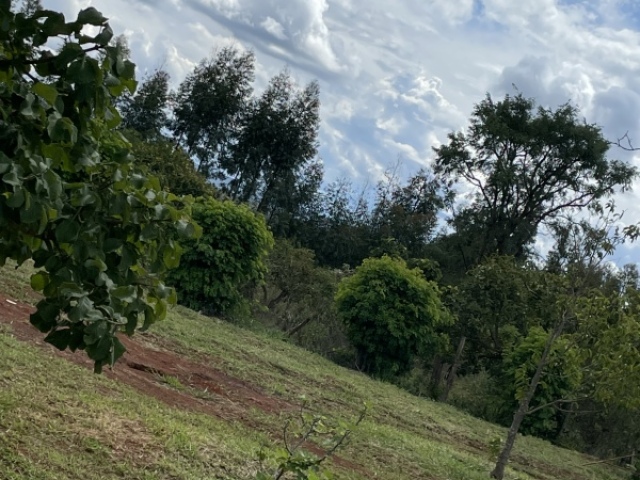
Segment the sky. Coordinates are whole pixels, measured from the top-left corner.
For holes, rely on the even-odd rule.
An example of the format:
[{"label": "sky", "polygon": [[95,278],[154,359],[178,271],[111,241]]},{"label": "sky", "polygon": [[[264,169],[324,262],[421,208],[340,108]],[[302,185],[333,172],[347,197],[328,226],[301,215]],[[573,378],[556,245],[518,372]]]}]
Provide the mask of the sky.
[{"label": "sky", "polygon": [[[536,99],[539,104],[554,108],[571,100],[588,122],[600,125],[607,139],[616,140],[627,133],[640,147],[640,2],[634,0],[168,0],[43,0],[43,7],[64,12],[71,20],[80,9],[92,5],[108,17],[116,34],[126,34],[140,77],[160,66],[169,72],[176,86],[198,62],[228,44],[255,51],[257,62],[257,91],[286,66],[300,84],[318,79],[321,91],[320,155],[325,163],[325,179],[350,178],[356,185],[375,184],[386,170],[401,162],[400,174],[407,176],[433,161],[432,148],[446,141],[446,133],[464,128],[474,105],[488,93],[497,98],[517,91]],[[640,180],[632,192],[617,196],[616,203],[624,213],[623,224],[640,223]],[[616,263],[640,262],[640,242],[620,248],[615,257]],[[609,155],[640,165],[640,156],[616,149]]]}]

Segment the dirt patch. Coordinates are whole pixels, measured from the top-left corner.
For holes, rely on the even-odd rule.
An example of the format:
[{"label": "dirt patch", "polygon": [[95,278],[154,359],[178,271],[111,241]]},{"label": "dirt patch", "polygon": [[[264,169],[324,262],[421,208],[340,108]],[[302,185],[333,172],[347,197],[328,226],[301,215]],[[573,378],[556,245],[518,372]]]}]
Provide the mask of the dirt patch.
[{"label": "dirt patch", "polygon": [[[265,394],[261,389],[229,375],[208,365],[196,363],[165,350],[157,349],[122,335],[120,339],[128,351],[113,369],[106,369],[104,373],[107,377],[116,379],[164,402],[172,406],[217,416],[226,420],[241,420],[245,417],[244,413],[249,409],[256,408],[267,413],[278,413],[292,410],[294,405]],[[0,322],[10,325],[16,338],[38,345],[57,355],[84,366],[91,368],[92,362],[84,352],[61,352],[43,341],[44,336],[29,323],[29,315],[35,310],[32,306],[17,302],[0,295]],[[202,398],[198,398],[186,392],[191,389],[194,393],[201,393]]]},{"label": "dirt patch", "polygon": [[[215,416],[227,421],[232,420],[239,421],[251,428],[268,433],[275,441],[279,441],[282,433],[250,416],[250,411],[254,409],[270,414],[293,412],[299,406],[269,395],[261,388],[239,379],[211,366],[212,360],[203,358],[201,364],[184,358],[169,350],[171,344],[165,339],[156,345],[153,335],[138,335],[136,339],[120,336],[127,351],[113,369],[105,369],[104,375],[133,387],[144,394],[155,398],[173,407]],[[55,355],[91,369],[94,363],[82,352],[60,351],[43,341],[44,335],[29,323],[29,316],[35,310],[33,306],[18,302],[0,294],[0,323],[10,326],[13,334],[17,339],[37,345]],[[333,457],[332,462],[342,468],[366,474],[362,466],[339,457]],[[308,449],[321,454],[318,447],[309,444]]]}]

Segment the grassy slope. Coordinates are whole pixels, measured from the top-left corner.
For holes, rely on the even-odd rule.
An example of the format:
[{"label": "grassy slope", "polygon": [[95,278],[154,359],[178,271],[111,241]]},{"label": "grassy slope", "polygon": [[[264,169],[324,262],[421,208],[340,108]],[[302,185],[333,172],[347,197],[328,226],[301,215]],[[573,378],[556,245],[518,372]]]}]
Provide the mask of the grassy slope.
[{"label": "grassy slope", "polygon": [[[279,431],[287,416],[250,410],[242,424],[173,408],[122,385],[12,338],[8,327],[0,329],[0,479],[181,479],[250,478],[256,467],[256,452],[263,444],[275,444],[266,432],[253,430],[248,424],[259,424],[274,432]],[[198,315],[183,308],[175,308],[166,321],[154,327],[153,341],[200,362],[208,362],[236,377],[261,387],[269,394],[293,402],[303,393],[315,409],[331,417],[352,418],[366,399],[371,404],[371,413],[353,436],[353,441],[339,456],[367,468],[364,474],[336,467],[337,478],[417,479],[422,478],[471,480],[487,478],[491,465],[488,443],[505,430],[466,415],[449,406],[414,397],[390,385],[374,381],[286,343]],[[508,479],[624,479],[620,471],[599,465],[583,467],[590,459],[531,437],[518,438]],[[25,272],[0,269],[0,290],[22,300],[28,299]]]}]

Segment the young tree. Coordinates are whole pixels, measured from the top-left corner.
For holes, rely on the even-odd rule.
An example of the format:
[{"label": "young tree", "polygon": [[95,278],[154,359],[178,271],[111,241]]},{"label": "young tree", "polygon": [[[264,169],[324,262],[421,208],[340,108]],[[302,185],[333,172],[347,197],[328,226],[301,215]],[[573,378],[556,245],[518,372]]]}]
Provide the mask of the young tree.
[{"label": "young tree", "polygon": [[402,374],[409,370],[413,359],[418,355],[428,358],[435,353],[445,339],[436,333],[436,327],[450,322],[450,316],[442,304],[438,287],[435,283],[426,281],[419,269],[409,269],[403,260],[385,257],[366,259],[353,275],[340,281],[335,299],[339,315],[347,326],[349,338],[358,352],[358,367],[369,373],[383,377]]},{"label": "young tree", "polygon": [[[572,343],[583,351],[586,358],[582,369],[589,372],[583,385],[587,386],[587,394],[603,400],[611,400],[606,393],[612,391],[618,394],[614,402],[627,406],[637,406],[638,393],[639,389],[623,387],[625,377],[613,376],[620,383],[614,391],[606,382],[596,381],[598,374],[608,378],[610,371],[623,372],[631,378],[640,362],[637,346],[638,332],[637,321],[621,321],[622,329],[611,328],[610,318],[611,314],[627,320],[620,306],[627,305],[625,301],[620,302],[618,308],[610,309],[601,300],[604,296],[589,284],[594,276],[584,275],[582,267],[588,266],[589,271],[601,271],[600,267],[607,255],[613,251],[613,246],[619,241],[614,234],[612,239],[607,225],[609,220],[606,216],[600,229],[588,224],[582,224],[583,230],[568,229],[574,241],[565,244],[569,249],[558,248],[557,251],[565,251],[568,255],[567,267],[561,283],[549,283],[551,298],[541,304],[547,308],[545,316],[553,321],[547,328],[549,334],[542,353],[536,358],[537,364],[526,389],[521,390],[518,407],[514,414],[507,438],[491,476],[501,480],[518,432],[526,416],[541,408],[530,409],[531,403],[547,369],[558,339],[567,331],[573,334]],[[595,345],[581,345],[577,334],[586,325],[600,325],[602,331],[588,333],[582,338],[594,339],[600,348]],[[551,400],[550,405],[567,401],[561,398]],[[598,368],[596,358],[600,359],[603,368]],[[625,370],[623,364],[632,366],[630,370]],[[623,332],[632,332],[627,337]]]},{"label": "young tree", "polygon": [[244,302],[241,288],[252,282],[260,283],[266,272],[265,260],[273,244],[273,238],[265,223],[264,218],[245,205],[238,205],[231,201],[222,201],[211,198],[199,198],[195,204],[193,210],[193,218],[202,228],[203,232],[200,239],[184,242],[185,249],[179,267],[170,272],[168,280],[176,288],[181,303],[191,308],[204,311],[210,314],[219,314],[226,313]]},{"label": "young tree", "polygon": [[[30,285],[44,295],[30,321],[47,336],[46,341],[61,349],[83,349],[94,362],[97,372],[106,364],[112,364],[125,352],[117,333],[133,334],[142,319],[145,328],[165,316],[167,302],[175,301],[175,294],[163,281],[165,272],[178,264],[180,251],[176,241],[176,233],[195,234],[196,230],[178,198],[161,190],[157,179],[136,168],[130,155],[127,142],[115,129],[120,118],[111,100],[127,90],[135,90],[134,65],[128,61],[120,48],[109,44],[113,33],[105,17],[93,7],[82,10],[74,21],[68,22],[61,13],[43,9],[15,13],[9,0],[0,0],[0,110],[3,119],[0,128],[0,264],[10,258],[20,263],[32,258],[38,271],[32,276]],[[63,46],[55,54],[47,46],[50,40],[61,41]],[[91,52],[102,53],[97,59]]]}]

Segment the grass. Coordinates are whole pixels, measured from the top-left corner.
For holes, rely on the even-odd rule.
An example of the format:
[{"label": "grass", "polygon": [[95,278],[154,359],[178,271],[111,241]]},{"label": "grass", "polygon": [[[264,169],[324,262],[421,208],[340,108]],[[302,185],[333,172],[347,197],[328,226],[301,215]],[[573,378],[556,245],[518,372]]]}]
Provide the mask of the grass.
[{"label": "grass", "polygon": [[[0,478],[9,480],[26,479],[250,479],[257,469],[256,453],[263,445],[276,446],[287,414],[248,409],[242,422],[234,422],[170,407],[123,385],[12,338],[8,326],[0,331]],[[155,326],[144,341],[224,372],[259,388],[262,392],[295,405],[304,394],[313,410],[332,418],[349,419],[355,417],[367,400],[371,411],[339,456],[357,466],[352,469],[333,465],[337,478],[486,480],[492,467],[491,443],[505,435],[505,429],[471,417],[450,406],[415,397],[391,385],[371,380],[363,375],[338,366],[283,341],[202,316],[178,306],[169,312],[167,320]],[[591,480],[619,480],[625,478],[623,470],[601,465],[582,466],[592,459],[532,437],[519,437],[506,478],[524,480],[580,479]],[[0,290],[21,300],[32,301],[27,285],[29,268],[9,271],[0,268]],[[193,392],[176,377],[158,377],[159,384],[208,400],[206,392]],[[260,432],[249,425],[261,425]]]}]

